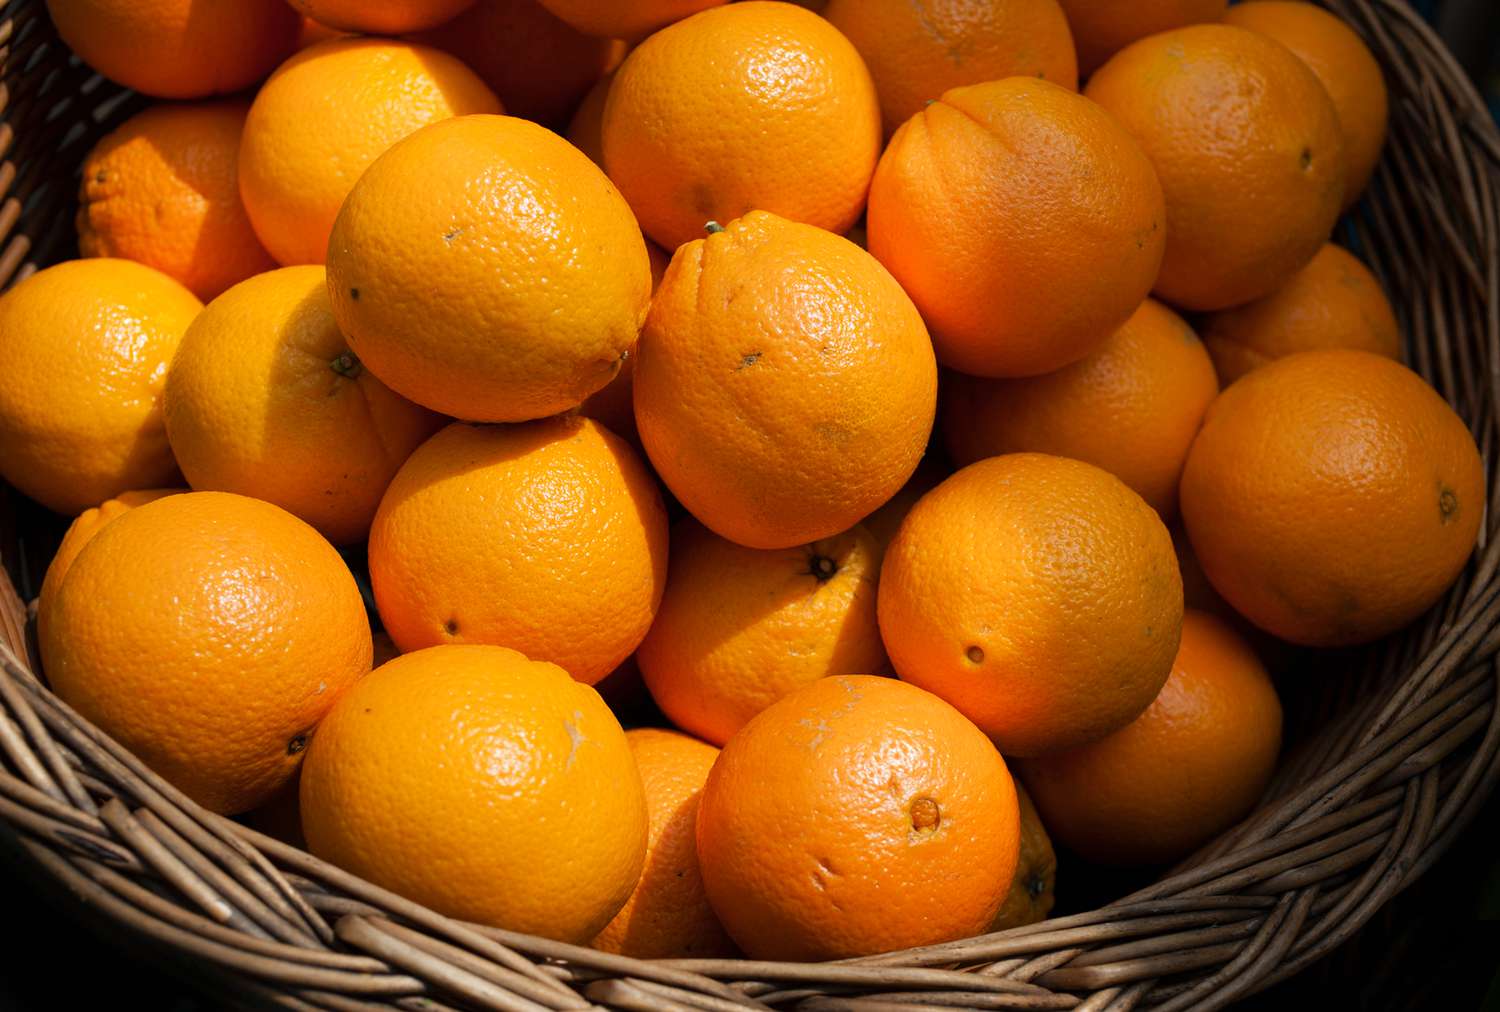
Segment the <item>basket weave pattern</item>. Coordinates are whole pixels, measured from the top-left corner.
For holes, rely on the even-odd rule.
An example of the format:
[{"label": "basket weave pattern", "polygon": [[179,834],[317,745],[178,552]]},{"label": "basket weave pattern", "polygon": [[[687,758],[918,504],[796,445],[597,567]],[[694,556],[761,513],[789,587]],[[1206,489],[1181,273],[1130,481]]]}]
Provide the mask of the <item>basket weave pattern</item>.
[{"label": "basket weave pattern", "polygon": [[[1285,762],[1267,799],[1250,819],[1156,883],[1101,909],[946,945],[832,964],[783,964],[730,960],[640,961],[447,919],[234,822],[203,811],[52,695],[34,674],[26,607],[9,579],[0,573],[0,844],[64,885],[95,913],[165,948],[236,1001],[296,1009],[475,1008],[526,1011],[596,1007],[712,1010],[776,1007],[879,1012],[943,1007],[1100,1010],[1217,1008],[1295,973],[1345,940],[1389,898],[1424,872],[1467,825],[1500,776],[1500,660],[1500,545],[1490,512],[1474,560],[1444,601],[1418,627],[1354,655],[1329,655],[1320,673],[1328,691],[1291,718],[1321,728]],[[1392,92],[1391,138],[1368,198],[1348,227],[1393,299],[1408,339],[1408,358],[1474,429],[1493,487],[1500,392],[1500,136],[1467,79],[1425,24],[1401,0],[1331,0],[1326,4],[1364,36],[1384,66]],[[71,253],[77,166],[94,141],[141,104],[84,68],[59,44],[40,0],[7,0],[0,16],[0,287]],[[4,505],[0,498],[0,550],[16,565],[17,524]]]}]

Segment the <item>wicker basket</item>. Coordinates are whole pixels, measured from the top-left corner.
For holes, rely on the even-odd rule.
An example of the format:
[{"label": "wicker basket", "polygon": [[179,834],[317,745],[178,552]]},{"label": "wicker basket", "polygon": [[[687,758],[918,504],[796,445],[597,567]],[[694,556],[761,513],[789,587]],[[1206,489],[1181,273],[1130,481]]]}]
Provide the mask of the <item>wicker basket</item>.
[{"label": "wicker basket", "polygon": [[[51,694],[31,672],[27,610],[11,579],[0,580],[0,841],[105,918],[159,947],[235,1002],[303,1009],[565,1009],[591,1006],[723,1010],[772,1006],[830,1010],[946,1008],[1120,1010],[1217,1008],[1295,973],[1345,940],[1388,899],[1423,873],[1466,827],[1500,773],[1500,708],[1495,707],[1500,639],[1500,549],[1492,512],[1473,563],[1436,611],[1403,635],[1364,651],[1316,656],[1288,715],[1306,733],[1257,813],[1169,876],[1097,910],[957,943],[834,964],[781,964],[728,960],[643,962],[446,919],[233,822],[202,811]],[[1368,200],[1344,227],[1390,291],[1408,335],[1408,359],[1472,424],[1493,481],[1500,394],[1500,136],[1467,80],[1433,34],[1401,0],[1343,0],[1328,4],[1364,36],[1384,65],[1393,93],[1391,138]],[[0,5],[0,286],[71,253],[77,166],[93,140],[139,105],[138,100],[90,74],[59,44],[40,0],[11,0]],[[0,549],[24,596],[32,596],[59,522],[0,487]]]}]

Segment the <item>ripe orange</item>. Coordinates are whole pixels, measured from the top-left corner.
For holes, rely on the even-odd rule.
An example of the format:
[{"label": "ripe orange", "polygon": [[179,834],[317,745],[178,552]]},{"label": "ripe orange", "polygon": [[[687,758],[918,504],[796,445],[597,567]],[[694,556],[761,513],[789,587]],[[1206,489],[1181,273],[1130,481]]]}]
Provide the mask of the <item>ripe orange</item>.
[{"label": "ripe orange", "polygon": [[448,52],[464,61],[496,93],[507,113],[551,125],[562,125],[592,86],[624,56],[625,45],[617,40],[584,35],[551,13],[536,0],[482,0],[454,19],[421,35],[417,40]]},{"label": "ripe orange", "polygon": [[951,90],[901,127],[882,157],[871,188],[868,217],[869,249],[908,290],[931,328],[940,362],[974,375],[1017,376],[1049,372],[1085,356],[1125,322],[1151,288],[1163,253],[1165,216],[1162,193],[1150,163],[1138,145],[1097,105],[1055,84],[1023,77]]},{"label": "ripe orange", "polygon": [[1342,248],[1327,243],[1302,270],[1276,291],[1245,305],[1215,313],[1204,322],[1203,340],[1217,370],[1221,383],[1226,386],[1246,373],[1280,357],[1300,351],[1339,348],[1364,350],[1399,360],[1401,356],[1401,336],[1394,312],[1374,274],[1357,258]]},{"label": "ripe orange", "polygon": [[759,714],[725,746],[704,787],[697,824],[698,854],[709,899],[732,938],[751,958],[809,960],[849,957],[973,936],[986,930],[1001,905],[1016,867],[1019,843],[1018,812],[1014,786],[1004,761],[983,734],[941,699],[899,681],[868,676],[839,676],[815,681]]},{"label": "ripe orange", "polygon": [[215,0],[211,15],[198,0],[47,0],[47,9],[65,45],[102,75],[147,95],[164,98],[195,98],[238,91],[262,79],[291,49],[299,29],[299,17],[281,0]]},{"label": "ripe orange", "polygon": [[68,527],[47,569],[38,597],[37,625],[39,638],[46,634],[41,631],[49,621],[62,580],[83,547],[109,522],[134,508],[167,496],[188,490],[175,488],[127,491],[79,514]]},{"label": "ripe orange", "polygon": [[1056,855],[1049,836],[1030,797],[1022,784],[1018,780],[1015,784],[1020,814],[1020,847],[1017,867],[1004,903],[988,930],[998,931],[1034,923],[1045,919],[1055,903],[1054,893],[1057,865]]},{"label": "ripe orange", "polygon": [[183,473],[195,489],[236,492],[273,502],[309,523],[336,545],[364,541],[382,494],[408,455],[440,426],[438,417],[394,394],[353,357],[333,318],[323,267],[306,265],[268,272],[241,283],[211,303],[190,326],[171,363],[165,388],[164,411],[168,437]]},{"label": "ripe orange", "polygon": [[307,739],[335,699],[369,669],[372,649],[368,622],[357,584],[337,552],[311,528],[276,506],[242,496],[205,492],[176,494],[136,507],[105,525],[79,552],[58,589],[41,647],[47,678],[59,696],[198,803],[222,815],[243,812],[261,804],[297,771]]},{"label": "ripe orange", "polygon": [[570,679],[562,669],[496,646],[444,645],[397,657],[361,680],[327,716],[312,744],[301,780],[301,817],[311,853],[448,916],[577,943],[588,942],[630,896],[642,869],[647,839],[647,805],[624,732],[595,691]]},{"label": "ripe orange", "polygon": [[952,88],[1015,76],[1037,77],[1076,91],[1078,78],[1073,42],[1059,0],[967,0],[931,5],[900,0],[830,0],[823,15],[853,42],[869,69],[879,96],[886,135]]},{"label": "ripe orange", "polygon": [[336,318],[359,358],[396,391],[427,407],[471,421],[518,421],[551,415],[575,406],[613,379],[625,354],[637,339],[650,299],[650,269],[644,241],[630,210],[602,172],[557,134],[524,120],[495,116],[466,116],[435,124],[394,146],[363,175],[340,212],[330,244],[329,283]]},{"label": "ripe orange", "polygon": [[101,140],[86,158],[81,172],[80,205],[76,218],[80,251],[84,257],[122,257],[152,266],[182,283],[200,299],[209,300],[238,281],[276,266],[253,231],[239,195],[237,173],[240,138],[249,104],[242,100],[207,103],[156,105],[136,115]]},{"label": "ripe orange", "polygon": [[[637,428],[633,403],[633,386],[634,366],[638,353],[638,345],[631,348],[621,362],[619,371],[610,382],[584,400],[578,409],[582,415],[596,419],[616,434],[622,436],[640,453],[644,453]],[[667,255],[655,244],[647,241],[646,245],[650,265],[653,295],[661,281],[669,261]]]},{"label": "ripe orange", "polygon": [[646,233],[669,252],[701,234],[707,220],[726,222],[758,209],[841,233],[859,219],[881,147],[880,113],[874,86],[856,48],[825,19],[789,4],[753,0],[706,11],[655,33],[627,56],[610,88],[602,128],[605,168],[633,209]]},{"label": "ripe orange", "polygon": [[874,258],[840,236],[757,211],[678,251],[651,306],[634,375],[636,416],[641,438],[657,471],[682,504],[708,528],[733,541],[754,548],[789,548],[845,531],[892,496],[910,476],[924,450],[935,408],[936,370],[926,328],[909,298]]},{"label": "ripe orange", "polygon": [[454,57],[429,47],[379,38],[339,38],[304,49],[280,66],[257,94],[246,121],[239,161],[239,188],[255,231],[271,254],[283,265],[324,263],[332,227],[341,206],[363,171],[391,145],[427,124],[457,115],[501,112],[499,101],[477,76]]},{"label": "ripe orange", "polygon": [[0,297],[0,361],[4,362],[5,382],[0,383],[0,477],[54,511],[73,515],[127,490],[172,485],[179,479],[162,420],[160,401],[167,365],[184,331],[202,307],[200,302],[176,281],[151,268],[126,260],[100,258],[61,263],[28,277]]},{"label": "ripe orange", "polygon": [[288,0],[291,4],[311,19],[344,32],[395,35],[434,27],[459,15],[474,4],[476,0],[380,0],[374,4],[366,0]]},{"label": "ripe orange", "polygon": [[1091,74],[1115,53],[1134,41],[1159,32],[1195,24],[1220,21],[1229,0],[1137,0],[1106,2],[1098,0],[1058,0],[1066,15],[1077,51],[1079,72],[1084,75]]},{"label": "ripe orange", "polygon": [[603,4],[595,0],[539,0],[545,7],[580,31],[591,35],[632,40],[638,39],[700,11],[723,4],[726,0],[617,0]]},{"label": "ripe orange", "polygon": [[[346,33],[322,24],[310,18],[303,17],[294,47],[294,51],[299,51],[312,45],[342,36]],[[296,791],[291,791],[291,796],[294,804]]]},{"label": "ripe orange", "polygon": [[668,527],[658,489],[628,444],[588,418],[560,417],[528,424],[501,427],[452,424],[415,451],[391,482],[370,532],[369,561],[374,594],[384,626],[402,652],[443,643],[503,644],[561,666],[581,682],[595,684],[631,654],[647,632],[660,602],[667,573]]},{"label": "ripe orange", "polygon": [[1166,200],[1166,250],[1154,291],[1165,300],[1192,310],[1213,310],[1243,303],[1276,290],[1311,259],[1328,237],[1341,208],[1347,161],[1336,109],[1315,75],[1282,45],[1246,29],[1222,25],[1199,25],[1147,37],[1121,50],[1090,79],[1084,93],[1109,111],[1138,141],[1156,168]]},{"label": "ripe orange", "polygon": [[675,725],[720,746],[760,711],[799,687],[828,675],[880,672],[888,668],[876,618],[876,583],[880,561],[880,548],[862,527],[799,547],[769,551],[747,548],[722,539],[688,517],[673,528],[667,589],[656,619],[637,652],[637,660],[653,698]]},{"label": "ripe orange", "polygon": [[642,781],[649,820],[645,867],[631,897],[592,943],[597,949],[643,959],[727,956],[735,951],[705,895],[696,849],[695,829],[701,791],[720,750],[693,738],[673,731],[642,727],[625,733]]},{"label": "ripe orange", "polygon": [[953,473],[953,469],[943,461],[939,461],[933,453],[928,453],[922,459],[906,484],[884,504],[864,519],[861,523],[875,539],[882,552],[890,544],[901,524],[914,505],[925,495]]},{"label": "ripe orange", "polygon": [[578,105],[569,122],[566,134],[568,140],[584,153],[599,167],[604,168],[603,141],[602,137],[604,112],[607,100],[615,76],[612,70],[595,82]]},{"label": "ripe orange", "polygon": [[1473,550],[1485,506],[1485,474],[1473,437],[1461,419],[1418,375],[1388,358],[1362,351],[1328,350],[1297,353],[1257,369],[1229,387],[1211,406],[1184,469],[1181,488],[1182,513],[1196,556],[1214,586],[1239,613],[1270,633],[1302,645],[1333,646],[1365,643],[1402,627],[1431,606],[1457,577]]},{"label": "ripe orange", "polygon": [[887,550],[880,576],[877,616],[891,663],[903,679],[940,695],[976,723],[1006,755],[1029,756],[1072,747],[1103,737],[1141,714],[1162,687],[1177,648],[1183,606],[1181,582],[1169,534],[1155,511],[1117,478],[1090,464],[1038,454],[1014,454],[984,460],[960,470],[916,504]]},{"label": "ripe orange", "polygon": [[1213,365],[1201,341],[1177,314],[1149,298],[1119,330],[1085,358],[1054,373],[1022,379],[996,380],[949,374],[942,384],[942,426],[952,460],[962,466],[987,457],[1016,452],[1038,452],[1073,458],[1097,465],[1121,479],[1166,518],[1176,512],[1178,482],[1186,456],[1209,405],[1218,392]]},{"label": "ripe orange", "polygon": [[1371,178],[1385,139],[1388,116],[1388,94],[1381,68],[1359,35],[1339,17],[1312,4],[1262,0],[1233,5],[1223,17],[1226,23],[1259,32],[1283,44],[1305,62],[1329,93],[1341,124],[1347,159],[1343,207],[1353,206]]},{"label": "ripe orange", "polygon": [[1018,769],[1055,838],[1091,862],[1120,865],[1167,863],[1185,856],[1247,815],[1262,794],[1274,770],[1281,739],[1282,711],[1271,679],[1249,646],[1223,621],[1201,612],[1185,613],[1180,648],[1169,677],[1155,701],[1139,718],[1102,740],[1071,751],[1021,762]]}]

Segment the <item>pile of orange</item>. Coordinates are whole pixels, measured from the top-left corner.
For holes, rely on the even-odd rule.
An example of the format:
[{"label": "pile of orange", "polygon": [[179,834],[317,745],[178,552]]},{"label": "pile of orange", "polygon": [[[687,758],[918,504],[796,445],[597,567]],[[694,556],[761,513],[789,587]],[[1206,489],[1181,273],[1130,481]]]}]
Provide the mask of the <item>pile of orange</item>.
[{"label": "pile of orange", "polygon": [[[1329,235],[1370,178],[1385,132],[1382,72],[1352,29],[1309,4],[1207,0],[989,2],[584,0],[48,0],[62,39],[103,75],[160,100],[107,135],[82,165],[78,259],[41,270],[0,297],[0,477],[74,522],[41,589],[40,652],[51,688],[198,803],[224,814],[282,811],[293,788],[310,851],[445,914],[638,956],[833,959],[966,937],[1046,917],[1059,862],[1162,865],[1184,857],[1253,810],[1276,769],[1283,721],[1273,676],[1246,629],[1306,647],[1369,643],[1429,610],[1468,563],[1486,505],[1482,463],[1469,429],[1402,357],[1401,327],[1376,277]],[[1188,545],[1212,590],[1226,619],[1187,607],[1177,545]],[[605,699],[648,721],[627,733]],[[350,568],[369,572],[369,611]]]}]

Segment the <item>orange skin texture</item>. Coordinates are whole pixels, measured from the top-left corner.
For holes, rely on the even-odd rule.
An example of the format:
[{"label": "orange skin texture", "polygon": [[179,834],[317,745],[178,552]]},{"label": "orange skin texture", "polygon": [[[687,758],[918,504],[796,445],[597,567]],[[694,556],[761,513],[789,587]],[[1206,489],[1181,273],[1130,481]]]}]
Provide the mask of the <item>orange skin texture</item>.
[{"label": "orange skin texture", "polygon": [[37,620],[39,637],[45,635],[41,630],[49,621],[62,580],[83,547],[109,522],[136,507],[187,490],[173,488],[127,491],[79,514],[68,527],[47,569],[39,594]]},{"label": "orange skin texture", "polygon": [[590,158],[599,168],[604,168],[603,140],[603,121],[605,107],[615,74],[611,71],[595,82],[578,105],[569,122],[566,134],[567,139]]},{"label": "orange skin texture", "polygon": [[1229,387],[1211,406],[1184,468],[1181,489],[1182,513],[1194,552],[1213,586],[1239,612],[1266,632],[1304,646],[1345,646],[1368,642],[1406,625],[1435,603],[1461,572],[1474,547],[1485,506],[1485,473],[1472,435],[1446,402],[1418,374],[1387,358],[1358,350],[1323,350],[1290,355],[1254,371]]},{"label": "orange skin texture", "polygon": [[[632,348],[623,360],[618,373],[608,384],[588,397],[578,409],[582,415],[596,419],[616,434],[622,436],[640,453],[645,453],[636,426],[633,401],[633,377],[638,348]],[[670,259],[656,244],[647,241],[646,246],[650,265],[653,296],[664,275]]]},{"label": "orange skin texture", "polygon": [[390,146],[424,126],[458,115],[502,112],[502,106],[487,86],[458,59],[433,48],[390,39],[341,37],[310,46],[283,63],[257,93],[245,125],[239,160],[239,190],[257,235],[279,264],[322,264],[326,259],[332,227],[342,205],[359,176]]},{"label": "orange skin texture", "polygon": [[202,300],[211,299],[238,281],[276,266],[252,228],[239,195],[237,171],[240,136],[249,106],[244,100],[155,106],[137,114],[100,141],[85,160],[81,174],[80,205],[76,220],[81,254],[86,257],[118,257],[142,262],[178,280]]},{"label": "orange skin texture", "polygon": [[642,674],[657,704],[676,726],[720,746],[764,708],[809,682],[831,675],[889,670],[876,618],[876,585],[881,549],[861,526],[811,544],[780,550],[751,549],[726,541],[687,517],[674,526],[667,587],[657,619],[636,653]]},{"label": "orange skin texture", "polygon": [[1100,2],[1096,0],[1058,0],[1066,15],[1078,55],[1078,70],[1081,75],[1091,74],[1115,53],[1136,40],[1161,32],[1194,24],[1218,22],[1224,15],[1229,0],[1130,0],[1126,2]]},{"label": "orange skin texture", "polygon": [[1001,931],[1038,922],[1044,920],[1053,907],[1057,860],[1053,845],[1034,804],[1021,782],[1015,784],[1020,816],[1020,847],[1017,867],[1004,903],[988,930]]},{"label": "orange skin texture", "polygon": [[105,525],[79,552],[57,592],[41,648],[47,679],[60,697],[196,802],[220,815],[244,812],[261,804],[297,772],[307,739],[337,697],[371,668],[371,635],[359,589],[341,557],[313,529],[274,505],[222,492],[175,494],[134,508]]},{"label": "orange skin texture", "polygon": [[698,12],[723,4],[726,0],[626,0],[602,3],[597,0],[540,0],[543,6],[581,32],[591,35],[632,40],[641,38]]},{"label": "orange skin texture", "polygon": [[1283,46],[1255,32],[1227,25],[1200,25],[1147,37],[1121,50],[1091,77],[1083,93],[1107,109],[1139,143],[1155,167],[1167,202],[1166,249],[1154,290],[1159,298],[1188,310],[1215,310],[1241,304],[1274,291],[1311,260],[1327,239],[1342,207],[1347,161],[1336,109],[1315,74]]},{"label": "orange skin texture", "polygon": [[352,358],[333,318],[323,267],[305,265],[274,270],[241,283],[210,304],[188,329],[168,372],[163,406],[168,436],[182,472],[195,489],[234,492],[270,501],[306,521],[336,545],[364,541],[384,491],[409,454],[441,426],[440,417],[396,395]]},{"label": "orange skin texture", "polygon": [[702,789],[720,750],[685,734],[653,728],[639,728],[625,733],[643,784],[649,821],[645,865],[638,883],[623,907],[591,944],[597,949],[641,959],[733,956],[735,949],[707,901],[696,851],[696,821]]},{"label": "orange skin texture", "polygon": [[214,0],[210,17],[200,0],[47,0],[47,9],[64,43],[94,70],[115,81],[153,97],[179,99],[197,98],[238,91],[262,79],[292,50],[301,21],[283,0]]},{"label": "orange skin texture", "polygon": [[389,486],[370,531],[369,560],[375,599],[385,628],[402,652],[444,643],[508,644],[534,658],[558,664],[586,685],[598,682],[634,651],[654,619],[666,581],[669,532],[663,504],[650,474],[626,442],[588,418],[560,417],[523,425],[498,427],[451,424],[414,452]]},{"label": "orange skin texture", "polygon": [[1017,452],[1040,452],[1089,462],[1117,476],[1167,519],[1176,513],[1178,482],[1188,451],[1219,386],[1209,354],[1188,325],[1171,310],[1149,298],[1121,328],[1087,357],[1056,372],[1023,379],[981,379],[955,373],[945,377],[942,388],[943,430],[950,456],[960,467],[986,457]]},{"label": "orange skin texture", "polygon": [[1248,304],[1213,314],[1203,323],[1203,340],[1225,387],[1246,373],[1269,362],[1300,351],[1342,348],[1367,351],[1400,361],[1401,335],[1395,314],[1377,278],[1357,257],[1337,245],[1325,244],[1315,257],[1281,288]]},{"label": "orange skin texture", "polygon": [[974,376],[1025,376],[1053,371],[1088,354],[1126,321],[1152,287],[1165,246],[1163,197],[1151,165],[1138,145],[1101,108],[1059,85],[1028,78],[1014,78],[951,90],[900,127],[882,157],[871,188],[867,221],[869,249],[908,290],[930,327],[940,362]]},{"label": "orange skin texture", "polygon": [[327,716],[312,743],[301,780],[300,809],[310,852],[366,879],[450,917],[583,945],[626,903],[641,873],[647,847],[647,804],[625,734],[594,689],[575,682],[559,667],[498,646],[443,645],[400,656],[363,678]]},{"label": "orange skin texture", "polygon": [[864,519],[861,524],[874,537],[882,552],[888,547],[911,508],[925,495],[953,473],[953,469],[937,459],[934,454],[928,453],[921,461],[906,484],[884,504]]},{"label": "orange skin texture", "polygon": [[634,373],[635,412],[641,438],[658,473],[683,505],[703,524],[727,539],[753,548],[789,548],[845,531],[892,496],[908,479],[924,452],[935,410],[936,368],[926,328],[911,301],[874,258],[840,236],[757,211],[677,251],[652,304]]},{"label": "orange skin texture", "polygon": [[1072,38],[1059,0],[950,0],[938,4],[896,0],[832,0],[823,11],[825,17],[851,40],[869,68],[879,96],[884,129],[888,136],[931,101],[954,88],[1016,76],[1040,78],[1076,91],[1079,77]]},{"label": "orange skin texture", "polygon": [[497,95],[508,113],[549,125],[565,124],[588,90],[623,58],[626,46],[618,40],[584,35],[552,14],[536,0],[482,0],[448,23],[420,35],[416,41],[437,47],[465,61]]},{"label": "orange skin texture", "polygon": [[474,5],[475,0],[363,0],[287,0],[306,17],[342,32],[392,35],[434,28],[457,17]]},{"label": "orange skin texture", "polygon": [[437,411],[472,421],[519,421],[543,417],[575,407],[613,379],[638,336],[650,302],[651,272],[645,243],[629,208],[605,175],[574,147],[544,127],[514,117],[466,116],[432,125],[396,145],[361,177],[339,215],[330,244],[329,283],[336,318],[359,359],[400,394]]},{"label": "orange skin texture", "polygon": [[1020,762],[1017,767],[1054,837],[1090,862],[1109,865],[1159,865],[1183,858],[1246,816],[1262,795],[1274,771],[1281,741],[1282,709],[1270,677],[1248,644],[1221,619],[1191,610],[1184,617],[1181,646],[1169,677],[1155,701],[1138,719],[1103,740],[1069,752]]},{"label": "orange skin texture", "polygon": [[1388,122],[1388,92],[1380,65],[1358,34],[1339,17],[1309,3],[1257,0],[1232,6],[1224,16],[1224,22],[1261,33],[1286,46],[1311,69],[1328,92],[1338,115],[1345,143],[1347,161],[1343,203],[1345,209],[1356,203],[1373,173],[1386,137]]},{"label": "orange skin texture", "polygon": [[96,258],[61,263],[26,278],[0,297],[0,359],[5,365],[6,382],[0,385],[0,477],[55,512],[72,515],[131,489],[169,486],[181,481],[166,436],[160,403],[167,367],[180,339],[203,305],[180,283],[151,268],[127,260]]},{"label": "orange skin texture", "polygon": [[878,618],[886,649],[900,678],[940,695],[976,723],[1006,755],[1033,756],[1098,740],[1138,716],[1162,688],[1177,648],[1183,606],[1182,585],[1169,533],[1154,510],[1120,480],[1091,464],[1040,454],[1013,454],[973,463],[946,480],[913,507],[886,553],[879,582]]},{"label": "orange skin texture", "polygon": [[631,52],[617,72],[605,105],[602,134],[605,169],[629,202],[646,234],[670,252],[701,234],[707,220],[724,223],[758,209],[843,234],[861,215],[882,142],[878,101],[870,75],[854,46],[826,20],[793,5],[754,0],[713,9],[656,33]]},{"label": "orange skin texture", "polygon": [[863,674],[820,679],[784,698],[752,720],[725,746],[703,789],[697,824],[698,854],[709,899],[731,937],[751,959],[821,960],[851,957],[969,937],[985,931],[1003,902],[1016,868],[1019,846],[1019,817],[1014,785],[1003,759],[982,733],[942,700],[903,682]]}]

